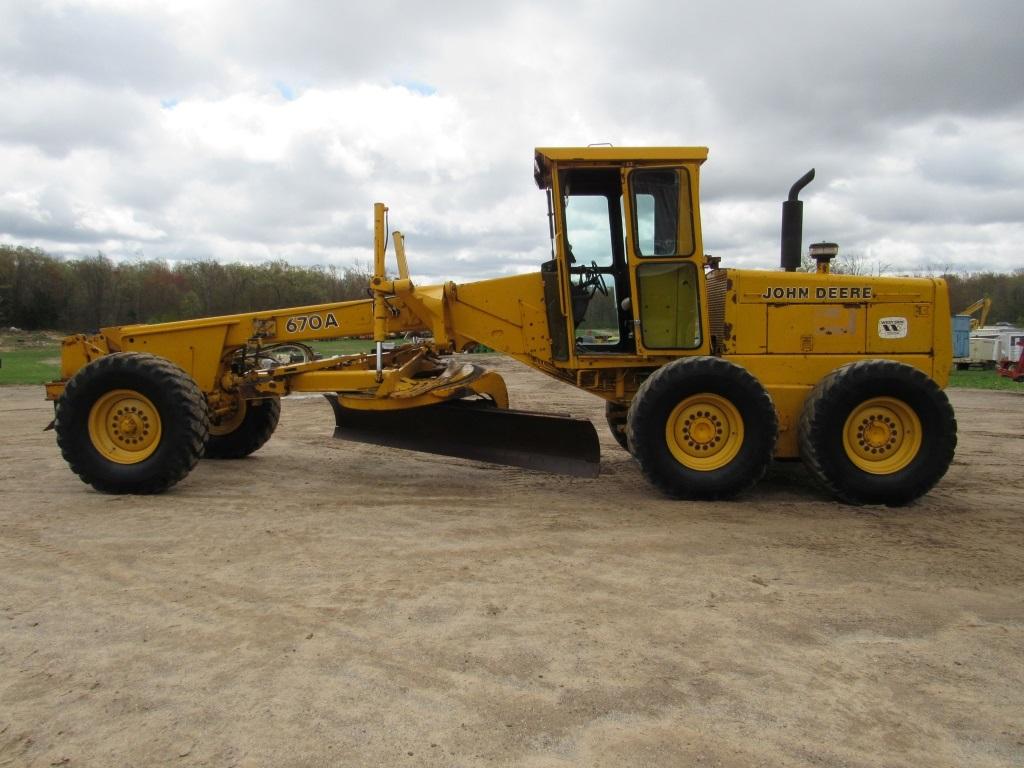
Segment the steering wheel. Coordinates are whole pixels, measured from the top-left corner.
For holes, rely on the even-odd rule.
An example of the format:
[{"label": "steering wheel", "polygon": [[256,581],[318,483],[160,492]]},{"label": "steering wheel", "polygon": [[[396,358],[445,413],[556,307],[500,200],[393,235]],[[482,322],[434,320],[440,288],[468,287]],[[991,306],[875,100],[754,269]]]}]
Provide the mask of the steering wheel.
[{"label": "steering wheel", "polygon": [[609,291],[605,281],[603,273],[600,272],[597,266],[596,261],[592,261],[589,267],[586,266],[582,267],[580,288],[592,288],[591,295],[598,291],[605,296],[609,296]]}]

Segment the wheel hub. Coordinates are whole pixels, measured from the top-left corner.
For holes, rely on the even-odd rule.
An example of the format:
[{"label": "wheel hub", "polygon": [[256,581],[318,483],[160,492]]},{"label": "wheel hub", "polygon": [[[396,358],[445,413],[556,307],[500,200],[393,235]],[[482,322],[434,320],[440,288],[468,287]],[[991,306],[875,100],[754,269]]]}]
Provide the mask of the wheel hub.
[{"label": "wheel hub", "polygon": [[110,420],[110,426],[109,433],[114,442],[124,449],[132,450],[147,445],[152,441],[153,433],[150,427],[150,416],[145,405],[128,399],[121,402],[116,406],[116,410]]},{"label": "wheel hub", "polygon": [[216,411],[211,418],[210,434],[216,436],[226,435],[235,431],[244,421],[248,408],[247,400],[238,398],[230,402],[230,409],[224,412]]},{"label": "wheel hub", "polygon": [[890,474],[906,467],[919,452],[922,442],[920,422],[915,412],[901,401],[891,397],[880,397],[864,402],[854,409],[847,419],[844,431],[844,447],[847,456],[854,465],[873,474]]},{"label": "wheel hub", "polygon": [[701,450],[707,450],[718,444],[721,440],[722,431],[721,420],[718,414],[707,411],[699,411],[688,417],[683,426],[684,435],[689,446]]},{"label": "wheel hub", "polygon": [[859,445],[866,450],[883,452],[890,446],[897,441],[898,430],[888,417],[875,417],[863,419],[861,424],[858,428]]},{"label": "wheel hub", "polygon": [[133,416],[129,415],[123,419],[116,429],[120,431],[121,434],[127,437],[131,437],[141,431],[138,423]]},{"label": "wheel hub", "polygon": [[114,390],[105,394],[94,403],[89,415],[89,433],[93,445],[103,457],[116,463],[129,464],[138,463],[152,454],[158,445],[161,434],[160,417],[153,403],[142,394],[131,390]]},{"label": "wheel hub", "polygon": [[743,433],[742,417],[731,401],[712,393],[703,393],[687,397],[674,408],[666,423],[666,438],[670,450],[678,461],[688,467],[704,471],[717,469],[727,464],[736,456],[742,443]]}]

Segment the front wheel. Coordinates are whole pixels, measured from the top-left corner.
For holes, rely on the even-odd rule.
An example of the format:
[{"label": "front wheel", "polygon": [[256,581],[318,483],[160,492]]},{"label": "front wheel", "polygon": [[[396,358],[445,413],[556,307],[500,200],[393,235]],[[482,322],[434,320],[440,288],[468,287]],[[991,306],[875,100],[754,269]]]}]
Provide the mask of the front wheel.
[{"label": "front wheel", "polygon": [[801,416],[799,434],[801,456],[815,478],[836,497],[850,504],[906,505],[928,492],[945,474],[953,458],[957,439],[957,424],[947,396],[932,379],[919,370],[899,362],[884,360],[866,360],[841,367],[822,379],[809,394]]},{"label": "front wheel", "polygon": [[627,430],[629,447],[648,480],[666,494],[675,498],[719,499],[733,496],[749,488],[762,478],[773,455],[778,429],[777,415],[771,397],[754,376],[738,365],[714,356],[677,359],[654,372],[640,387],[629,409]]},{"label": "front wheel", "polygon": [[164,491],[185,477],[202,456],[209,426],[205,400],[195,381],[184,371],[166,359],[147,354],[133,353],[115,353],[99,358],[80,369],[68,382],[56,406],[55,431],[62,455],[76,474],[99,491],[110,493],[152,494]]}]

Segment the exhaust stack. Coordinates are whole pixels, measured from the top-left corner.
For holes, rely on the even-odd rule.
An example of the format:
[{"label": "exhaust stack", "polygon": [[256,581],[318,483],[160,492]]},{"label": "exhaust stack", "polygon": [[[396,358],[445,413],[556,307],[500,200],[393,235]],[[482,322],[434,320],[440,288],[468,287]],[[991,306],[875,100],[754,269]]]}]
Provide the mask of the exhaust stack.
[{"label": "exhaust stack", "polygon": [[801,266],[802,244],[802,238],[803,202],[798,199],[799,194],[816,176],[813,168],[794,183],[790,190],[788,199],[782,203],[781,250],[780,262],[782,269],[788,272],[793,272]]}]

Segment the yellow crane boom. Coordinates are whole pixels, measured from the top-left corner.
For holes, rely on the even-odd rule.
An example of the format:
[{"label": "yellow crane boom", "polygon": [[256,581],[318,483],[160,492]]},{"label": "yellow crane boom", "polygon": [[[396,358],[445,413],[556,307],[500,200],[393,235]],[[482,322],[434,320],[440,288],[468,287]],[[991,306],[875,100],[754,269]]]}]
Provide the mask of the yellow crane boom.
[{"label": "yellow crane boom", "polygon": [[[986,325],[988,316],[991,310],[992,302],[990,298],[982,297],[957,314],[971,316],[970,326],[971,330],[975,330]],[[980,310],[980,315],[976,318],[972,316]]]}]

